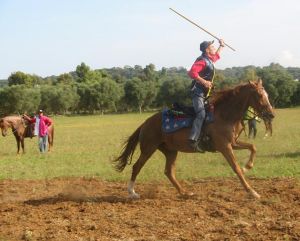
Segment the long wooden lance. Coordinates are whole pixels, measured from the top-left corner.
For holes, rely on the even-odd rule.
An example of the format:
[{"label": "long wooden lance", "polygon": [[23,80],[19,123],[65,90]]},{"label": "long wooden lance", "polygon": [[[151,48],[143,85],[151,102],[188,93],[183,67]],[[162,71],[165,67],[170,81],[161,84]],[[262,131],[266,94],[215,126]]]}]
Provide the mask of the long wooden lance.
[{"label": "long wooden lance", "polygon": [[[202,30],[210,35],[219,41],[220,41],[220,38],[219,38],[215,35],[211,33],[205,29],[189,19],[183,15],[174,10],[175,9],[170,8],[168,8],[172,11],[186,20]],[[224,43],[225,45],[234,51],[237,51],[234,48],[229,45],[225,43]]]}]

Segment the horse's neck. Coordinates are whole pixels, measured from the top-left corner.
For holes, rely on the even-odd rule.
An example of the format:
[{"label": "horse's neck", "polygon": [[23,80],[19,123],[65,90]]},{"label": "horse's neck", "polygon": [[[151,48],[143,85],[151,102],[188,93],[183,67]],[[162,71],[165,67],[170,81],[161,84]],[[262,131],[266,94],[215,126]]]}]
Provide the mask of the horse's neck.
[{"label": "horse's neck", "polygon": [[241,89],[238,93],[225,101],[220,105],[218,109],[223,119],[229,122],[235,123],[242,120],[247,109],[249,105],[249,94],[245,89]]},{"label": "horse's neck", "polygon": [[11,128],[15,129],[19,127],[22,123],[22,120],[18,117],[9,117],[11,118],[7,118],[7,122],[8,122]]}]

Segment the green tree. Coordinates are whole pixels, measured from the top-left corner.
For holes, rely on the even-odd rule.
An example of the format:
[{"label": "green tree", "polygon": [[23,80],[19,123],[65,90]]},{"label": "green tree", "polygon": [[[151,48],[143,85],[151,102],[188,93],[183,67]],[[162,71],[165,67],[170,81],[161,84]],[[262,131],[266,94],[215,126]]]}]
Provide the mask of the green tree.
[{"label": "green tree", "polygon": [[81,65],[78,65],[76,68],[76,81],[80,83],[92,83],[99,82],[102,78],[102,72],[98,70],[92,71],[94,70],[91,70],[89,66],[88,67],[85,63],[81,63]]},{"label": "green tree", "polygon": [[144,108],[148,106],[152,103],[156,96],[156,87],[155,83],[152,82],[154,81],[145,82],[140,79],[136,77],[126,82],[124,87],[125,95],[125,100],[128,105],[139,109],[140,114]]},{"label": "green tree", "polygon": [[294,80],[292,76],[287,72],[285,68],[284,68],[278,64],[271,63],[269,67],[263,67],[262,69],[258,69],[258,74],[262,79],[264,83],[264,86],[269,95],[270,100],[275,106],[280,107],[287,107],[291,104],[292,98],[297,89],[297,84]]},{"label": "green tree", "polygon": [[59,75],[57,79],[57,84],[60,84],[69,85],[75,82],[74,81],[74,80],[71,74],[67,73],[65,73],[60,75]]},{"label": "green tree", "polygon": [[298,80],[297,83],[297,90],[295,91],[293,96],[292,97],[292,103],[294,106],[299,105],[300,105],[300,83]]},{"label": "green tree", "polygon": [[31,75],[24,73],[20,71],[18,71],[16,72],[11,74],[8,79],[8,84],[9,86],[16,85],[24,85],[28,87],[32,87],[40,83],[41,78],[35,75]]},{"label": "green tree", "polygon": [[158,93],[157,97],[157,101],[158,105],[170,105],[174,103],[174,102],[178,102],[186,105],[190,105],[191,103],[190,91],[190,86],[191,82],[186,80],[179,77],[173,77],[171,78],[167,78],[163,81]]},{"label": "green tree", "polygon": [[93,84],[91,90],[91,96],[93,100],[95,110],[100,110],[102,114],[103,114],[105,110],[107,110],[111,109],[115,111],[117,111],[116,103],[118,102],[121,97],[122,92],[119,85],[111,79],[105,78],[98,82]]},{"label": "green tree", "polygon": [[21,85],[12,85],[14,86],[5,87],[1,89],[0,94],[0,99],[1,103],[0,110],[1,113],[10,114],[21,114],[26,112],[28,113],[33,112],[37,110],[41,100],[40,91],[38,88],[26,88],[25,86]]},{"label": "green tree", "polygon": [[153,64],[148,64],[150,65],[146,65],[146,66],[143,70],[143,72],[142,76],[139,77],[144,81],[156,81],[157,79],[157,72],[155,70],[155,65]]},{"label": "green tree", "polygon": [[77,74],[78,78],[83,79],[85,78],[87,74],[91,71],[90,67],[83,62],[81,64],[76,67],[76,76]]},{"label": "green tree", "polygon": [[79,97],[75,88],[70,86],[62,85],[58,85],[60,86],[43,86],[41,89],[41,97],[40,108],[46,111],[47,113],[64,114],[68,111],[72,111],[75,110],[79,101]]},{"label": "green tree", "polygon": [[80,83],[78,84],[77,85],[77,93],[79,96],[78,110],[79,112],[81,111],[91,113],[93,113],[94,109],[94,101],[92,95],[92,88],[91,84],[85,83]]},{"label": "green tree", "polygon": [[245,67],[241,76],[240,79],[241,82],[253,81],[258,79],[258,76],[257,75],[255,66],[249,66]]}]

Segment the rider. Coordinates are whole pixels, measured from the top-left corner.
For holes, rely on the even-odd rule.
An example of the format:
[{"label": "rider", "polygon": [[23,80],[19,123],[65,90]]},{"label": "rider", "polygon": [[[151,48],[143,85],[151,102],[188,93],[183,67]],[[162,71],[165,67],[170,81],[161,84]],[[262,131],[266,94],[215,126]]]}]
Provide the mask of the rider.
[{"label": "rider", "polygon": [[196,118],[194,119],[191,131],[189,138],[189,143],[192,148],[196,151],[203,152],[203,150],[199,147],[198,142],[199,137],[201,132],[201,128],[205,117],[204,100],[206,96],[213,84],[212,82],[215,72],[214,63],[220,59],[220,53],[224,46],[225,46],[224,41],[220,38],[218,50],[216,50],[213,44],[214,41],[205,41],[200,44],[200,48],[202,55],[196,59],[190,70],[188,74],[193,80],[191,89],[193,106],[196,114]]}]

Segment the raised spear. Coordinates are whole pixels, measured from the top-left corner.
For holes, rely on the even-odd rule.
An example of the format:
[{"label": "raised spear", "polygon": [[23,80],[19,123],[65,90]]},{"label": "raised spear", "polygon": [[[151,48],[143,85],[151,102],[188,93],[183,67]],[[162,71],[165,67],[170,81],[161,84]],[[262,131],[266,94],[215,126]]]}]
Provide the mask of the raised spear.
[{"label": "raised spear", "polygon": [[[219,41],[220,41],[220,38],[219,38],[215,35],[211,33],[194,22],[189,19],[183,15],[174,10],[175,9],[170,8],[168,8],[172,11],[186,20],[202,30],[210,35]],[[225,43],[224,43],[225,45],[234,51],[237,51],[234,48],[229,45]]]}]

